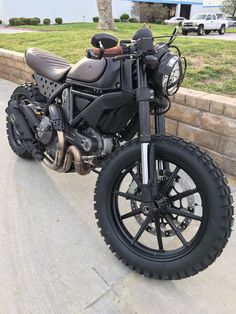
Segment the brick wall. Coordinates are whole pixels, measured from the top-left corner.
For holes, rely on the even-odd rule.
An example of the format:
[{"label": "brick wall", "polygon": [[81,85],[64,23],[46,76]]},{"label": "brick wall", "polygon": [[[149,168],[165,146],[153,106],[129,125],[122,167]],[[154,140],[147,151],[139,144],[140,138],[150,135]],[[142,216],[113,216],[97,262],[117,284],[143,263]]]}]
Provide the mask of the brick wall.
[{"label": "brick wall", "polygon": [[27,81],[27,82],[32,81],[32,75],[33,71],[29,68],[25,62],[24,54],[16,52],[3,49],[0,49],[0,77],[9,80],[18,84],[21,84]]},{"label": "brick wall", "polygon": [[[184,138],[199,145],[207,151],[219,164],[223,171],[232,175],[236,175],[236,98],[232,98],[181,88],[178,93],[173,97],[172,108],[167,114],[167,133]],[[26,82],[32,81],[32,72],[25,62],[24,55],[21,53],[0,49],[0,77],[4,78],[19,84]]]},{"label": "brick wall", "polygon": [[210,94],[203,92],[181,88],[177,94],[173,97],[172,108],[167,114],[167,133],[181,137],[193,142],[199,145],[207,151],[218,163],[223,170],[230,174],[236,175],[236,98],[232,98],[218,95]]}]

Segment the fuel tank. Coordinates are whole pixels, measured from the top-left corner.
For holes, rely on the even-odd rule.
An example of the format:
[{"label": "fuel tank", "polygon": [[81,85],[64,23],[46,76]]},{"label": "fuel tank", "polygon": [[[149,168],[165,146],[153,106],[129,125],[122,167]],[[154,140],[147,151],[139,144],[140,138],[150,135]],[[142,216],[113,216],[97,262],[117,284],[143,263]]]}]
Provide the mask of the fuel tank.
[{"label": "fuel tank", "polygon": [[113,62],[111,58],[103,58],[99,60],[91,59],[85,57],[73,66],[69,72],[67,76],[67,81],[73,81],[73,84],[85,86],[92,87],[100,89],[110,89],[120,87],[120,78],[121,74],[120,67],[121,69],[120,62]]},{"label": "fuel tank", "polygon": [[67,76],[70,80],[71,79],[79,81],[86,82],[90,83],[95,82],[101,77],[104,72],[106,68],[107,63],[105,57],[100,60],[89,59],[85,57],[74,65],[69,72]]}]

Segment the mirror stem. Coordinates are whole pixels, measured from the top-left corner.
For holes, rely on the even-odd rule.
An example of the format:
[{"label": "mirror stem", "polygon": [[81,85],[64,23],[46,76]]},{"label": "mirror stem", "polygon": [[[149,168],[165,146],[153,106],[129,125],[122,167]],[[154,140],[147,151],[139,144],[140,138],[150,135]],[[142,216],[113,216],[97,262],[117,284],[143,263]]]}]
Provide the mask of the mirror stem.
[{"label": "mirror stem", "polygon": [[101,41],[99,41],[100,51],[98,57],[100,59],[102,59],[105,51],[104,47]]}]

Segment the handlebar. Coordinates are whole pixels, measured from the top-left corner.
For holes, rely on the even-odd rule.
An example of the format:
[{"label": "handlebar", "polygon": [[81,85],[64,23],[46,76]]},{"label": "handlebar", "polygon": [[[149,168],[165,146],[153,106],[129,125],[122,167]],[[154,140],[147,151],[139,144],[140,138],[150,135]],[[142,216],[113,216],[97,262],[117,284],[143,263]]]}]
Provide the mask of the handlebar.
[{"label": "handlebar", "polygon": [[[113,57],[121,55],[123,55],[124,52],[123,51],[122,47],[117,47],[113,48],[105,49],[104,52],[103,56],[106,57],[110,57],[114,56]],[[94,56],[99,56],[100,49],[98,48],[95,48],[91,49]]]},{"label": "handlebar", "polygon": [[[102,54],[100,49],[91,49],[87,50],[87,57],[94,59],[100,59],[104,56],[105,57],[112,57],[113,62],[120,61],[124,61],[130,59],[136,59],[157,53],[157,51],[165,46],[168,47],[171,45],[178,35],[178,27],[176,27],[172,35],[166,36],[168,35],[144,38],[140,38],[136,40],[120,40],[120,47],[118,47],[107,49],[103,49]],[[162,38],[169,38],[169,41],[166,43],[162,43],[158,46],[154,46],[153,43],[154,39],[160,39]]]},{"label": "handlebar", "polygon": [[125,55],[121,55],[113,57],[112,59],[114,62],[119,61],[124,61],[128,59],[132,59],[134,57],[130,54],[123,54]]}]

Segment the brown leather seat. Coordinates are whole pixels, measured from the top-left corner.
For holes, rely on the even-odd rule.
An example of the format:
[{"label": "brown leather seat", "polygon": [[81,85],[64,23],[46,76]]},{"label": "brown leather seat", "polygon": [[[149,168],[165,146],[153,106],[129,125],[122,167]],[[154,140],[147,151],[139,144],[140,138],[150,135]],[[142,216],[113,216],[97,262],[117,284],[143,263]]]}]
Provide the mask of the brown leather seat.
[{"label": "brown leather seat", "polygon": [[60,81],[64,79],[71,68],[71,66],[67,61],[60,57],[56,55],[50,53],[44,50],[37,48],[29,48],[25,53],[26,62],[30,68],[34,70],[37,74],[41,75],[51,80],[56,82]]}]

